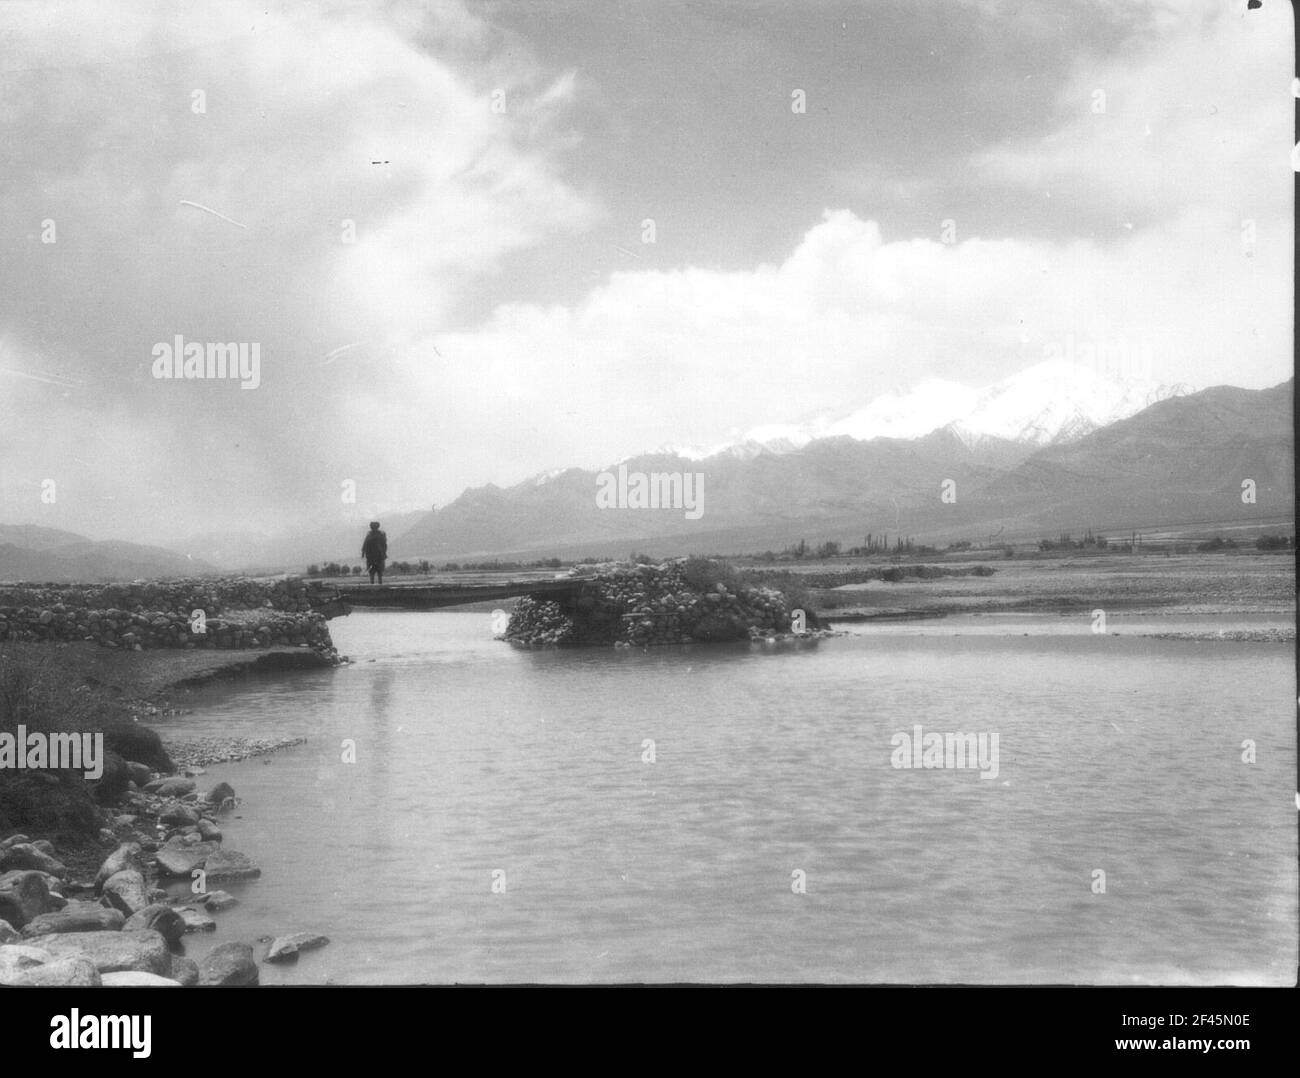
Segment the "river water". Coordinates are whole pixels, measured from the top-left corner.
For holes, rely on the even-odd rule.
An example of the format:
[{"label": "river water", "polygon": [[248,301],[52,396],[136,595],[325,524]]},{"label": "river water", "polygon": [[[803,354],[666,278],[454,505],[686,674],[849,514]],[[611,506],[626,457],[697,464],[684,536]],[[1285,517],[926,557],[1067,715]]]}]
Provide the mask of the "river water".
[{"label": "river water", "polygon": [[[336,644],[354,664],[203,691],[167,734],[306,735],[308,743],[262,758],[210,768],[204,782],[231,781],[243,803],[222,821],[227,845],[256,859],[263,878],[225,886],[241,900],[208,936],[187,938],[192,956],[217,943],[311,929],[333,941],[290,966],[262,965],[263,983],[372,983],[666,981],[1291,984],[1297,963],[1297,875],[1293,644],[1141,639],[1135,632],[1242,627],[1213,620],[1110,624],[1121,636],[1092,634],[1088,619],[973,617],[865,628],[809,646],[523,651],[493,640],[488,614],[359,612],[330,623]],[[923,732],[998,734],[998,776],[984,779],[977,768],[895,768],[893,736]]]}]

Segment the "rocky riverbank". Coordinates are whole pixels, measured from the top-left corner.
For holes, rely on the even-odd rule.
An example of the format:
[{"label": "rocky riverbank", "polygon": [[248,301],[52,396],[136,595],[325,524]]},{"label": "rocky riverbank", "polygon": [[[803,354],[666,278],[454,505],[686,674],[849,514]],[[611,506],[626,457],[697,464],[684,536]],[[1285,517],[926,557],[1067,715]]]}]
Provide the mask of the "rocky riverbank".
[{"label": "rocky riverbank", "polygon": [[[223,881],[256,879],[262,872],[246,855],[223,846],[219,820],[239,803],[233,787],[221,782],[200,793],[195,783],[203,768],[191,766],[182,773],[161,774],[142,762],[126,761],[130,779],[116,805],[102,810],[101,853],[96,859],[81,851],[63,857],[51,842],[15,832],[0,841],[0,986],[140,986],[253,985],[259,983],[258,963],[292,961],[303,951],[327,945],[328,938],[309,931],[221,944],[196,961],[185,955],[187,937],[214,931],[222,913],[238,901],[219,887]],[[190,894],[183,902],[173,899],[162,883],[187,882]]]},{"label": "rocky riverbank", "polygon": [[575,599],[559,601],[524,597],[518,601],[502,638],[518,646],[640,646],[732,641],[773,642],[782,637],[813,641],[820,634],[815,612],[796,608],[780,590],[747,584],[721,563],[703,559],[676,559],[657,564],[609,564],[584,573],[582,586]]},{"label": "rocky riverbank", "polygon": [[[302,742],[302,738],[173,737],[165,744],[146,720],[185,713],[175,705],[194,687],[216,679],[298,667],[329,667],[341,662],[324,628],[325,615],[312,610],[285,609],[282,616],[309,620],[325,634],[297,645],[274,645],[274,634],[247,648],[226,648],[219,634],[178,647],[174,638],[104,646],[104,641],[77,639],[69,626],[90,626],[95,610],[127,611],[133,619],[152,606],[175,603],[167,624],[176,626],[187,605],[229,617],[225,603],[273,602],[290,607],[322,601],[320,594],[281,580],[248,590],[238,583],[200,595],[186,582],[112,589],[93,587],[0,589],[0,596],[10,600],[20,591],[29,612],[40,606],[51,614],[41,630],[10,632],[0,648],[0,729],[25,721],[41,729],[85,731],[103,734],[103,772],[98,782],[87,782],[80,771],[26,769],[0,771],[0,985],[130,985],[257,984],[259,961],[282,961],[327,940],[303,933],[224,943],[196,962],[184,955],[187,937],[211,931],[234,900],[219,889],[223,880],[256,878],[261,872],[246,856],[223,847],[220,820],[237,803],[233,789],[222,784],[200,793],[196,782],[206,764],[242,759]],[[276,611],[265,605],[251,614],[272,619]],[[173,899],[177,883],[188,885],[183,899]],[[33,622],[6,618],[8,626]]]}]

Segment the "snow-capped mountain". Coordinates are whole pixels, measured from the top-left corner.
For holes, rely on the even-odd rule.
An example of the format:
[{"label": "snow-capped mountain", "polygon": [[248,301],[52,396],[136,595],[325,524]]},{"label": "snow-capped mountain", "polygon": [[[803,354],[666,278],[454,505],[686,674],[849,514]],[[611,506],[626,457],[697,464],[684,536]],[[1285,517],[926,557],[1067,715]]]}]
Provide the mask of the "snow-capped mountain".
[{"label": "snow-capped mountain", "polygon": [[987,436],[1042,446],[1076,441],[1092,431],[1131,416],[1161,400],[1190,393],[1191,387],[1103,377],[1088,368],[1060,360],[1040,363],[981,391],[972,410],[946,425],[969,445]]},{"label": "snow-capped mountain", "polygon": [[[1185,394],[1177,387],[1115,386],[1066,368],[1045,365],[979,392],[958,418],[918,409],[915,429],[947,419],[942,425],[917,438],[818,438],[788,452],[755,451],[756,441],[742,440],[697,465],[706,480],[706,515],[700,524],[677,511],[606,511],[596,503],[602,468],[570,468],[560,475],[468,490],[452,503],[426,515],[398,540],[403,557],[503,557],[533,551],[550,556],[625,556],[630,549],[652,553],[778,550],[801,539],[828,538],[853,544],[868,532],[914,535],[924,542],[986,537],[992,534],[1052,535],[1093,529],[1122,532],[1159,525],[1253,516],[1260,525],[1289,517],[1294,508],[1293,381],[1260,391],[1223,386]],[[879,422],[892,418],[889,406],[880,403],[819,426],[784,431],[783,436],[804,438],[842,423],[861,434],[883,429],[847,423],[865,412]],[[665,460],[663,451],[629,459],[629,471],[685,471],[685,461]],[[1247,475],[1257,483],[1258,504],[1241,504],[1241,477]],[[950,480],[961,493],[960,502],[943,502],[939,493]],[[893,423],[910,421],[905,409],[894,408]],[[913,395],[901,393],[885,403],[895,407]],[[919,386],[915,398],[925,404],[926,392]]]},{"label": "snow-capped mountain", "polygon": [[[1034,448],[1072,443],[1092,432],[1129,417],[1162,400],[1196,392],[1191,386],[1101,375],[1089,367],[1062,360],[1046,360],[980,390],[948,380],[927,378],[910,389],[888,392],[851,411],[817,416],[803,423],[774,423],[756,427],[734,440],[711,445],[663,445],[651,451],[634,454],[621,461],[659,455],[699,461],[721,457],[743,462],[765,453],[784,455],[796,452],[821,439],[845,437],[864,442],[879,438],[913,440],[946,429],[970,449],[988,440],[1010,441]],[[565,470],[556,469],[534,477],[535,485],[544,486]]]},{"label": "snow-capped mountain", "polygon": [[881,437],[911,439],[946,427],[970,446],[984,438],[998,438],[1040,446],[1075,441],[1094,430],[1133,415],[1157,401],[1193,392],[1189,386],[1104,377],[1088,368],[1062,360],[1045,361],[980,390],[942,379],[927,379],[910,390],[886,394],[841,417],[821,416],[803,424],[774,424],[751,429],[737,446],[760,446],[773,453],[792,452],[819,438],[846,436],[863,441]]}]

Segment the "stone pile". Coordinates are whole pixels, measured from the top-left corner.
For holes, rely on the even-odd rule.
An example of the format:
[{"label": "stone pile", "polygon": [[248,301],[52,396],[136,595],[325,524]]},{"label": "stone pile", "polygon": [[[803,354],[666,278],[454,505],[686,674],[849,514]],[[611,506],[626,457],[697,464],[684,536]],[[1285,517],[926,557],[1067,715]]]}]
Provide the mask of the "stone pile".
[{"label": "stone pile", "polygon": [[783,593],[771,588],[741,586],[730,588],[723,582],[688,581],[684,558],[655,565],[611,565],[583,574],[584,586],[577,600],[567,604],[524,597],[516,604],[504,639],[523,646],[580,645],[609,645],[622,646],[765,639],[791,632],[791,613]]}]

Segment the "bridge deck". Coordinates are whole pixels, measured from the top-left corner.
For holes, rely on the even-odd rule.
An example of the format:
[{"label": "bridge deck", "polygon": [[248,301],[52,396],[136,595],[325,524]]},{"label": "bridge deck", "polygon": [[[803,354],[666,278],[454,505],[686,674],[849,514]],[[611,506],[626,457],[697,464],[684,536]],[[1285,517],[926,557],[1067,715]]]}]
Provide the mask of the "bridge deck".
[{"label": "bridge deck", "polygon": [[498,583],[388,584],[380,586],[364,584],[343,586],[339,589],[344,602],[350,606],[428,610],[534,594],[558,597],[572,595],[581,587],[581,580],[532,579],[503,581]]}]

